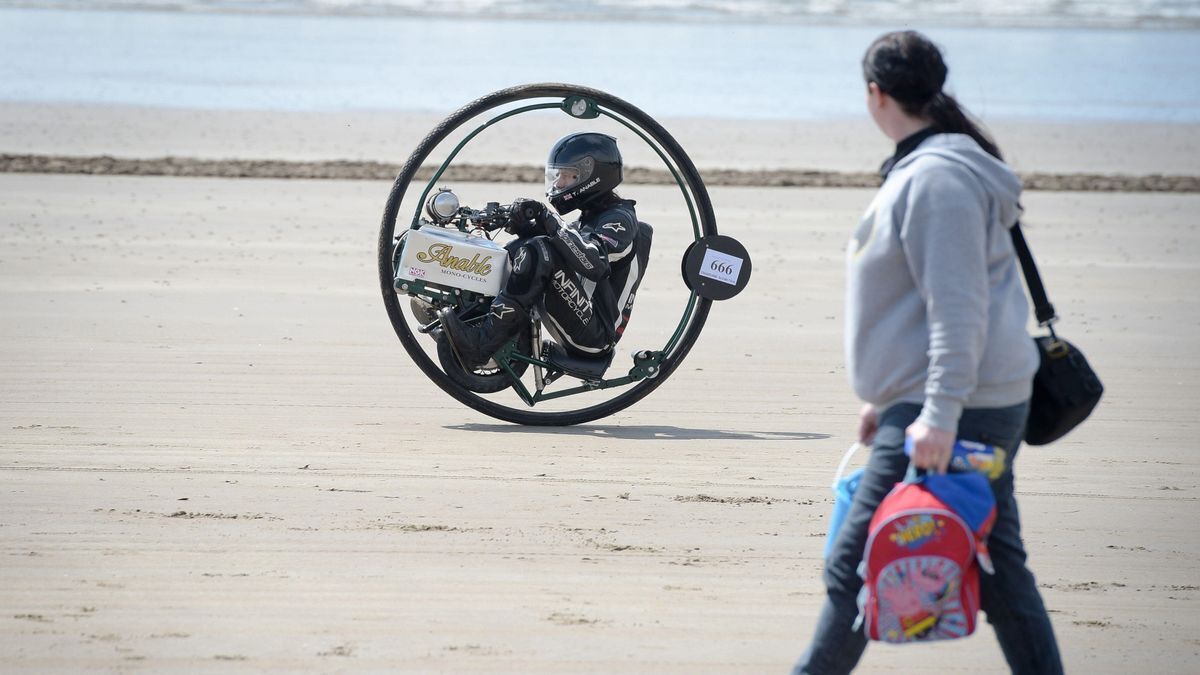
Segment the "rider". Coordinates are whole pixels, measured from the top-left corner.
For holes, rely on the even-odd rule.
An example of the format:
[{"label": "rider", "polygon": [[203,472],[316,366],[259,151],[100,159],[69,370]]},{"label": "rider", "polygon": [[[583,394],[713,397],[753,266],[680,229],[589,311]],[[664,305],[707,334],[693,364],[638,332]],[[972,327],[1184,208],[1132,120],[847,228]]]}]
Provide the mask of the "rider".
[{"label": "rider", "polygon": [[[444,332],[460,362],[469,370],[483,365],[529,321],[530,314],[536,307],[545,326],[571,356],[609,356],[628,323],[638,285],[647,266],[651,229],[637,220],[634,201],[620,198],[613,190],[622,182],[622,159],[614,138],[597,132],[569,133],[552,146],[546,166],[546,195],[556,214],[539,201],[519,199],[513,204],[508,229],[518,237],[507,246],[512,268],[503,290],[495,297],[484,320],[477,326],[467,325],[450,309],[440,314]],[[580,209],[579,220],[568,224],[558,217]]]}]

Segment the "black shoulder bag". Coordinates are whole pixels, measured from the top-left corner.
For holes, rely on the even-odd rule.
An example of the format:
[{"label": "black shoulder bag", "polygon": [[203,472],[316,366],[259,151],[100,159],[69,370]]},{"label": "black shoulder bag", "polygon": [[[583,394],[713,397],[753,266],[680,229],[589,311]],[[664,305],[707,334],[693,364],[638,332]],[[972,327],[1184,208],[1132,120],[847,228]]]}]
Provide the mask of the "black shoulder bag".
[{"label": "black shoulder bag", "polygon": [[1035,316],[1039,325],[1048,329],[1049,334],[1033,338],[1039,352],[1040,364],[1033,381],[1033,389],[1025,441],[1032,445],[1044,445],[1061,438],[1089,416],[1102,396],[1103,386],[1081,351],[1072,344],[1056,335],[1053,324],[1058,318],[1048,298],[1035,264],[1018,222],[1010,231],[1034,306]]}]

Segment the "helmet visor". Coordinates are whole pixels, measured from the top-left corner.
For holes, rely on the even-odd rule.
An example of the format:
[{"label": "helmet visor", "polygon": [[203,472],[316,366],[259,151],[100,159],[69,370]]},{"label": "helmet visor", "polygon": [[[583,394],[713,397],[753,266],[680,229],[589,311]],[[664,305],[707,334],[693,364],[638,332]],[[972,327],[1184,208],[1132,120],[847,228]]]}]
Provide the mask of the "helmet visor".
[{"label": "helmet visor", "polygon": [[550,164],[546,166],[545,179],[546,194],[550,196],[565,193],[590,179],[593,173],[595,162],[591,157],[585,157],[570,165],[559,164]]}]

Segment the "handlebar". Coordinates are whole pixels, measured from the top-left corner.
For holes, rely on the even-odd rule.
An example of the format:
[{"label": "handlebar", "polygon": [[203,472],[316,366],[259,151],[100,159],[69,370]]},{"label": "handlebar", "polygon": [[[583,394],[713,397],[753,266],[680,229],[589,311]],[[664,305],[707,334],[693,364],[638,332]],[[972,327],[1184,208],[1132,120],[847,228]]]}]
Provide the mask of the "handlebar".
[{"label": "handlebar", "polygon": [[456,226],[461,229],[478,228],[489,232],[528,223],[538,218],[545,209],[540,203],[529,200],[519,200],[511,204],[502,205],[498,202],[488,202],[483,209],[476,210],[461,205],[457,197],[449,188],[442,187],[435,196],[430,197],[426,205],[426,211],[434,223],[443,226]]},{"label": "handlebar", "polygon": [[474,226],[490,231],[504,228],[511,222],[513,214],[512,205],[502,205],[497,202],[488,202],[483,210],[470,210],[466,215],[465,219]]}]

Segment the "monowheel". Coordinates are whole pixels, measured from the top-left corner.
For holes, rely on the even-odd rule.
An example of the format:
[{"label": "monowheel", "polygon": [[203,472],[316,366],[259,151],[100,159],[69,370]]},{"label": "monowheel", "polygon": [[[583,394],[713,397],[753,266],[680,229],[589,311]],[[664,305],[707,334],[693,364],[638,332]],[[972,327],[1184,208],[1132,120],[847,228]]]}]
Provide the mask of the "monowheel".
[{"label": "monowheel", "polygon": [[[542,83],[512,87],[488,94],[462,107],[437,125],[420,143],[398,173],[387,199],[378,238],[378,273],[384,305],[397,337],[414,363],[436,385],[459,402],[492,417],[519,424],[554,426],[579,424],[612,415],[645,398],[675,372],[701,333],[713,301],[729,296],[705,292],[706,284],[742,289],[750,272],[750,261],[739,244],[732,252],[734,260],[745,260],[730,278],[730,251],[716,242],[733,241],[718,235],[711,201],[697,168],[675,139],[653,118],[627,102],[599,90],[570,84]],[[504,345],[485,366],[467,372],[456,362],[440,334],[438,312],[451,310],[467,322],[480,319],[496,288],[459,282],[455,279],[483,280],[483,272],[508,263],[501,237],[493,238],[488,225],[505,216],[499,199],[464,207],[454,184],[455,164],[471,141],[519,115],[554,116],[549,122],[567,123],[582,131],[602,124],[606,133],[620,133],[624,143],[641,143],[662,163],[667,184],[646,188],[666,222],[655,223],[651,271],[658,267],[658,276],[644,278],[631,323],[645,326],[639,333],[627,332],[614,352],[602,360],[574,359],[544,337],[535,312],[528,330]],[[699,277],[688,265],[709,264],[724,271]],[[718,260],[696,254],[714,246],[723,251]],[[498,192],[514,188],[491,185],[488,189]]]}]

